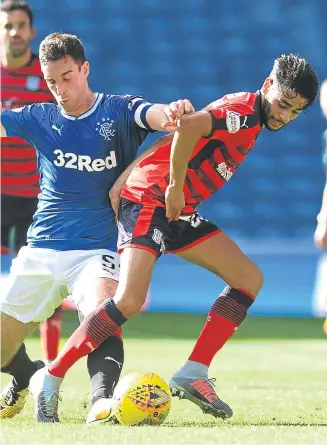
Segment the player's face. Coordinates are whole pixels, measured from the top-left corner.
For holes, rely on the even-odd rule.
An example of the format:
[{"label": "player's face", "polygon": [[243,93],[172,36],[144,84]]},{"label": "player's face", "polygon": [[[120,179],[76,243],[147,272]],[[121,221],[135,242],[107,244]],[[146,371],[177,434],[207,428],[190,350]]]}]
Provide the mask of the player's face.
[{"label": "player's face", "polygon": [[70,56],[68,56],[53,62],[49,62],[41,65],[43,74],[48,86],[58,103],[68,112],[75,112],[79,105],[83,100],[88,91],[88,84],[87,79],[89,72],[89,65],[87,61],[82,64],[78,63]]},{"label": "player's face", "polygon": [[287,91],[283,92],[278,89],[276,85],[272,80],[267,78],[262,89],[263,95],[264,125],[269,131],[277,131],[283,128],[287,124],[298,117],[305,107],[308,101],[294,91]]},{"label": "player's face", "polygon": [[13,58],[18,58],[23,56],[28,50],[30,46],[30,41],[35,37],[35,29],[31,27],[28,15],[25,11],[20,10],[16,10],[9,12],[0,12],[0,35],[3,52]]}]

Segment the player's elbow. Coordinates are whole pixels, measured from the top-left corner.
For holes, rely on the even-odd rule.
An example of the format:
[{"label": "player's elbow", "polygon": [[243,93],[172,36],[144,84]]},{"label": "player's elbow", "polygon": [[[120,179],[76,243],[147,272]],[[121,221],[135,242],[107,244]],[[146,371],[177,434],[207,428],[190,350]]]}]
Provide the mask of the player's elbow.
[{"label": "player's elbow", "polygon": [[191,114],[182,116],[178,122],[177,131],[182,134],[184,133],[192,136],[198,139],[211,133],[212,127],[212,119],[210,115],[205,111],[201,111]]}]

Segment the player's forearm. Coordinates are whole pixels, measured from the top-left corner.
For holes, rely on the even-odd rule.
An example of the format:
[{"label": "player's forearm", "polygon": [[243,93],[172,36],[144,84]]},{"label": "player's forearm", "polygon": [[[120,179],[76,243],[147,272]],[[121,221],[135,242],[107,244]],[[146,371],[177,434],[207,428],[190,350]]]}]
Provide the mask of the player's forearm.
[{"label": "player's forearm", "polygon": [[322,203],[320,211],[317,217],[318,222],[321,223],[327,223],[327,180],[325,186],[323,193],[322,199]]},{"label": "player's forearm", "polygon": [[147,112],[146,118],[148,123],[152,129],[161,131],[163,130],[163,126],[167,121],[167,116],[165,113],[165,105],[163,104],[154,104]]},{"label": "player's forearm", "polygon": [[320,102],[321,108],[323,112],[326,119],[327,119],[327,79],[326,79],[321,86],[320,93]]},{"label": "player's forearm", "polygon": [[[6,137],[6,131],[1,122],[0,123],[0,137]],[[2,107],[2,102],[0,102],[0,119],[1,121]]]},{"label": "player's forearm", "polygon": [[190,131],[186,129],[181,128],[175,132],[171,149],[170,160],[170,186],[178,187],[182,188],[185,180],[189,161],[192,154],[201,136],[201,132],[196,128]]},{"label": "player's forearm", "polygon": [[179,120],[177,129],[175,132],[171,149],[170,162],[170,186],[179,187],[183,187],[186,175],[189,160],[200,138],[211,133],[212,127],[212,116],[206,111],[201,111],[195,113],[183,116]]},{"label": "player's forearm", "polygon": [[0,127],[0,135],[1,139],[2,137],[6,137],[6,131],[1,122]]}]

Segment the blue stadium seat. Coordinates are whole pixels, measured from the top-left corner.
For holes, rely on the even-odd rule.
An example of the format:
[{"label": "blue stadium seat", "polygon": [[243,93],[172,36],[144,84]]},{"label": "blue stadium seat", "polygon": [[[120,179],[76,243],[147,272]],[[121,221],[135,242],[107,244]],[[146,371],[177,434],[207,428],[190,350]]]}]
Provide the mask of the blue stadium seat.
[{"label": "blue stadium seat", "polygon": [[[91,0],[62,0],[60,9],[57,2],[45,2],[41,0],[29,0],[35,12],[39,40],[52,31],[67,31],[77,33],[84,42],[91,65],[91,86],[98,91],[142,94],[147,100],[167,102],[182,97],[190,97],[198,109],[228,92],[260,89],[263,79],[268,75],[275,57],[284,52],[295,51],[309,58],[321,76],[326,75],[326,32],[321,24],[327,15],[327,1],[317,0],[314,7],[305,0],[285,4],[279,0],[271,2],[261,0],[228,2],[185,0],[174,2],[159,2],[151,0],[99,0],[95,3]],[[283,131],[275,133],[263,132],[253,151],[230,183],[203,207],[208,217],[238,236],[255,238],[306,237],[311,236],[324,182],[324,175],[321,165],[321,133],[326,125],[316,104],[303,116]],[[294,32],[299,23],[305,23],[305,32]],[[252,224],[242,224],[244,216]]]}]

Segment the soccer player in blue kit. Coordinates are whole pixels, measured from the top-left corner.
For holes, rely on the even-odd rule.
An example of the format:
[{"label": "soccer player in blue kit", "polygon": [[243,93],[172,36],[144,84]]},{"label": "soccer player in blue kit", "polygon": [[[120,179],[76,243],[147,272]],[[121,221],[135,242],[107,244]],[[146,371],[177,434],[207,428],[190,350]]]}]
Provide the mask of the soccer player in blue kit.
[{"label": "soccer player in blue kit", "polygon": [[[30,377],[43,365],[40,361],[31,361],[27,354],[23,343],[28,334],[41,322],[51,316],[65,297],[71,294],[82,319],[108,297],[114,297],[119,277],[119,256],[116,252],[117,232],[114,221],[114,213],[107,194],[119,176],[135,159],[138,149],[150,131],[161,130],[174,131],[176,121],[182,114],[195,111],[188,100],[180,100],[169,105],[147,103],[139,96],[93,93],[88,87],[89,64],[86,59],[82,43],[75,35],[54,33],[46,37],[41,44],[39,54],[44,77],[58,104],[34,104],[17,109],[2,110],[1,121],[2,136],[20,136],[37,149],[41,193],[38,198],[38,207],[27,235],[28,245],[22,248],[12,264],[10,275],[1,296],[1,371],[14,376],[1,395],[2,418],[11,418],[22,410],[27,394]],[[88,355],[88,369],[91,380],[91,408],[88,419],[88,424],[101,419],[101,400],[108,398],[119,378],[124,358],[121,330],[119,329],[102,346]],[[58,421],[56,411],[37,419],[44,422]],[[120,189],[111,194],[113,201],[120,195]],[[154,147],[150,147],[139,158],[143,157]]]}]

